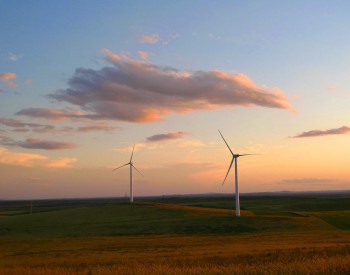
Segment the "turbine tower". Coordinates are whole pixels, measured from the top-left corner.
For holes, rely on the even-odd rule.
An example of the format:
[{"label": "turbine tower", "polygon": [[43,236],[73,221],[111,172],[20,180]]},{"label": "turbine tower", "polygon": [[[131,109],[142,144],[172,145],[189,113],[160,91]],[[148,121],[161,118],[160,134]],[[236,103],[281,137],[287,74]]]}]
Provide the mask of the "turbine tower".
[{"label": "turbine tower", "polygon": [[132,150],[132,152],[131,157],[129,162],[125,164],[114,169],[112,170],[114,171],[125,166],[129,165],[130,167],[130,203],[134,202],[133,201],[133,185],[132,174],[133,168],[139,173],[142,175],[142,173],[134,166],[132,161],[135,145],[135,143]]},{"label": "turbine tower", "polygon": [[240,207],[239,194],[238,175],[237,165],[238,157],[242,156],[251,155],[255,155],[253,154],[234,154],[233,152],[224,138],[220,130],[218,130],[221,136],[228,148],[232,155],[232,159],[226,175],[222,184],[223,186],[229,173],[231,169],[233,163],[235,163],[235,200],[236,206],[235,210],[235,214],[238,218],[240,215]]}]

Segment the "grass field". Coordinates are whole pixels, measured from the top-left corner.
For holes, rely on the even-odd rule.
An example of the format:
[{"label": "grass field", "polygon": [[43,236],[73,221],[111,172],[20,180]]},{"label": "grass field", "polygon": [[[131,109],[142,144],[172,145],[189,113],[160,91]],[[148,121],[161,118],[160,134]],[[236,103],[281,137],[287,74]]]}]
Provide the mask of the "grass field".
[{"label": "grass field", "polygon": [[350,195],[241,196],[242,217],[237,218],[232,215],[233,197],[183,197],[143,199],[133,204],[107,199],[85,200],[58,200],[33,202],[33,214],[29,210],[29,202],[0,202],[0,274],[173,274],[313,274],[350,274]]}]

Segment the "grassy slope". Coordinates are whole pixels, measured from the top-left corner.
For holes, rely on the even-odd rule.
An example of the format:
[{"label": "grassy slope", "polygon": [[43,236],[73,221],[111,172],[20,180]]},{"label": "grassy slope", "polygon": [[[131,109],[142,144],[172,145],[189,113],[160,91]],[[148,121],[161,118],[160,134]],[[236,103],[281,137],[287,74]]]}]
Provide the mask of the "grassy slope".
[{"label": "grassy slope", "polygon": [[34,214],[29,214],[24,204],[3,203],[0,219],[0,239],[19,239],[65,237],[90,236],[109,236],[155,234],[227,234],[271,231],[310,230],[328,230],[333,227],[345,230],[350,230],[350,200],[349,196],[331,197],[318,196],[314,197],[290,197],[268,197],[242,197],[242,217],[238,219],[232,217],[232,212],[228,210],[233,204],[232,198],[175,198],[166,200],[172,205],[155,202],[143,202],[132,205],[125,203],[105,203],[93,200],[76,202],[68,201],[57,202],[53,201],[34,203]]},{"label": "grassy slope", "polygon": [[[18,205],[3,206],[0,222],[0,274],[48,274],[74,274],[79,271],[82,275],[90,272],[98,274],[129,273],[178,273],[220,273],[244,272],[251,273],[267,270],[273,270],[277,273],[310,272],[317,269],[320,273],[330,273],[335,270],[340,274],[350,271],[350,237],[349,226],[350,208],[345,198],[281,198],[262,197],[256,198],[241,198],[245,215],[239,219],[232,217],[230,211],[207,209],[203,207],[229,208],[233,204],[231,198],[224,199],[210,198],[182,199],[172,199],[173,206],[153,202],[139,203],[132,205],[124,203],[107,204],[99,202],[86,202],[77,204],[47,203],[35,205],[33,214],[20,211]],[[185,205],[200,206],[202,208],[192,208]],[[322,210],[326,209],[332,211],[314,211],[318,208]]]},{"label": "grassy slope", "polygon": [[188,209],[149,204],[113,204],[115,205],[81,206],[74,208],[66,208],[32,214],[14,215],[0,218],[0,239],[21,239],[42,238],[88,236],[144,235],[149,234],[222,234],[256,232],[276,230],[298,230],[317,227],[327,228],[327,224],[318,219],[307,217],[296,218],[279,216],[244,216],[239,219],[233,218],[230,213],[199,211]]}]

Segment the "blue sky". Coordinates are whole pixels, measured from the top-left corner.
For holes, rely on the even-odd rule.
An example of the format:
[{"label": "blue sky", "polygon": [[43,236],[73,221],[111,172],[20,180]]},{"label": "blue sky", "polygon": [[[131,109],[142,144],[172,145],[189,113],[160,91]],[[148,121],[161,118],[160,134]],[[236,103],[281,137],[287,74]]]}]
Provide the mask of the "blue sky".
[{"label": "blue sky", "polygon": [[[348,137],[350,92],[349,88],[350,32],[348,28],[350,3],[346,1],[47,1],[0,1],[0,118],[1,142],[0,169],[6,171],[6,187],[16,184],[25,185],[34,184],[27,178],[34,178],[44,186],[48,182],[63,192],[61,196],[78,196],[87,185],[92,190],[84,196],[94,196],[98,189],[94,180],[102,177],[106,194],[124,195],[127,190],[127,173],[109,175],[110,168],[127,159],[133,143],[137,143],[139,164],[150,176],[146,179],[134,179],[141,184],[146,181],[149,187],[138,194],[222,192],[230,192],[232,185],[221,187],[219,183],[225,174],[229,158],[216,129],[220,128],[237,149],[266,155],[259,158],[242,161],[242,191],[347,189],[349,177],[346,168],[350,160],[344,153],[348,147]],[[127,80],[133,76],[139,86],[128,94],[123,90],[116,101],[114,109],[107,106],[104,96],[115,90],[102,92],[106,86],[121,83],[102,72],[102,68],[112,68],[113,73],[124,72],[123,85],[135,85]],[[50,119],[46,115],[37,116],[39,109],[75,112],[75,117]],[[45,193],[23,193],[10,188],[4,197],[55,197],[49,190]],[[84,69],[83,77],[90,77],[88,71],[101,74],[102,80],[87,86],[74,72],[79,68]],[[68,89],[78,89],[81,95],[90,91],[92,97],[86,106],[75,93],[76,104],[69,103]],[[34,131],[35,126],[13,127],[5,119],[54,127],[52,131]],[[155,83],[165,99],[157,99],[157,93],[143,99],[144,90],[151,89],[148,83]],[[255,100],[253,94],[257,90],[274,96],[274,104],[264,97],[264,104]],[[63,187],[49,176],[54,169],[63,180],[72,184],[74,188]],[[329,152],[328,158],[339,164],[328,168],[320,161],[324,156],[321,151]],[[91,175],[91,182],[85,182],[78,176],[78,168]],[[36,116],[15,114],[28,108],[36,109]],[[170,138],[148,143],[147,137],[164,135]],[[141,112],[147,112],[151,117],[132,114],[129,105]],[[77,112],[96,116],[98,119],[76,117]],[[168,174],[181,175],[177,181],[164,178]],[[82,86],[74,87],[68,82],[71,78]],[[220,95],[210,87],[225,88]],[[173,86],[162,78],[180,82]],[[120,98],[128,99],[128,105],[121,105]],[[194,77],[202,72],[206,75],[203,79]],[[148,76],[146,68],[156,68]],[[187,74],[193,82],[187,87]],[[179,75],[173,76],[168,69],[174,70]],[[51,96],[60,92],[60,100]],[[244,102],[238,101],[242,95],[247,97]],[[44,165],[40,158],[53,165]],[[167,93],[171,90],[174,102]],[[24,172],[18,179],[18,171]],[[102,101],[93,101],[100,96]],[[295,185],[284,185],[294,181]],[[291,138],[299,135],[303,138]]]}]

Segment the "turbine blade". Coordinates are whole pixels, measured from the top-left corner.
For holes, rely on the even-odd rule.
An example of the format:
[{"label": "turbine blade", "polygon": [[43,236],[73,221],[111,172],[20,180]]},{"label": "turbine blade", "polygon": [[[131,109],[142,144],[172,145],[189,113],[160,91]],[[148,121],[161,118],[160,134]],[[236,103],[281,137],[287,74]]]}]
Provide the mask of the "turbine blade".
[{"label": "turbine blade", "polygon": [[222,138],[230,151],[233,156],[235,154],[233,152],[224,138],[221,132],[219,131],[221,130],[218,130]]},{"label": "turbine blade", "polygon": [[126,163],[128,164],[125,164],[114,169],[111,171],[114,171],[125,166],[129,165],[131,163]]},{"label": "turbine blade", "polygon": [[222,184],[223,186],[229,173],[231,169],[232,165],[234,162],[235,158],[232,158],[231,162],[226,175]]},{"label": "turbine blade", "polygon": [[260,154],[239,154],[239,156],[243,156],[252,155],[262,155]]},{"label": "turbine blade", "polygon": [[132,164],[131,165],[141,176],[145,176]]},{"label": "turbine blade", "polygon": [[130,160],[130,164],[131,163],[133,156],[135,145],[134,143],[131,156]]}]

